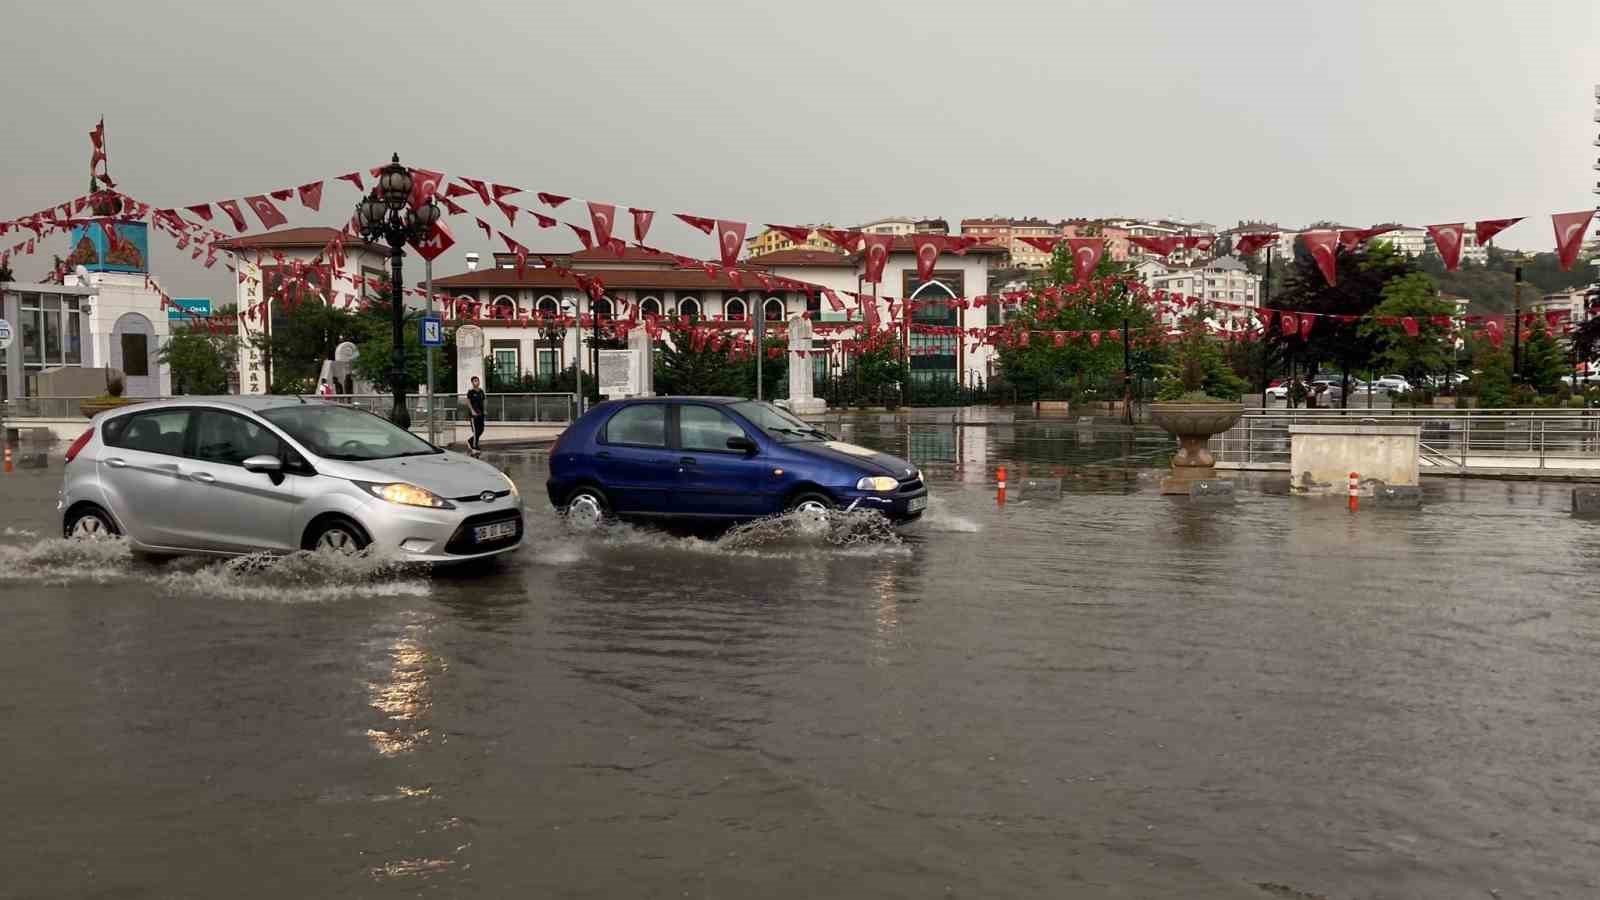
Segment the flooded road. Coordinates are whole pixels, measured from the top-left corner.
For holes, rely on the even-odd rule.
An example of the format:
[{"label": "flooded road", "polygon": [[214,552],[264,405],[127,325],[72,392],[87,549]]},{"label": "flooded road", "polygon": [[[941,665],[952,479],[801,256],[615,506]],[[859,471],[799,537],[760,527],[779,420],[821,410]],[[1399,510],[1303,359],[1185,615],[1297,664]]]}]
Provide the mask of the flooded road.
[{"label": "flooded road", "polygon": [[[543,456],[507,460],[532,508],[529,545],[490,572],[428,575],[369,561],[134,562],[119,545],[55,542],[57,469],[0,476],[0,700],[3,897],[271,896],[1463,898],[1600,896],[1600,607],[1600,524],[1570,519],[1567,485],[1433,480],[1423,510],[1346,512],[1341,503],[1287,498],[1284,485],[1251,480],[1234,506],[1198,507],[1155,494],[1155,464],[1169,447],[1162,437],[1021,424],[993,429],[858,428],[846,438],[906,454],[925,467],[935,494],[928,518],[898,536],[845,523],[825,535],[771,525],[717,541],[621,526],[595,536],[570,533],[542,504]],[[1060,499],[1021,491],[997,509],[991,480],[996,463],[1065,478]]]}]

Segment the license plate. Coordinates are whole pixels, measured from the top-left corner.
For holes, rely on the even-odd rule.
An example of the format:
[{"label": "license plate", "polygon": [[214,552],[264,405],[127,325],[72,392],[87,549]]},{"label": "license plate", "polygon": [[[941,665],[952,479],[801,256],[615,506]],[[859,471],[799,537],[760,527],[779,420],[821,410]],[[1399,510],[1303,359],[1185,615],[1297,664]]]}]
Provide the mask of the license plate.
[{"label": "license plate", "polygon": [[908,512],[916,512],[926,508],[928,500],[926,496],[911,499],[908,503]]},{"label": "license plate", "polygon": [[473,538],[475,543],[481,543],[516,536],[518,528],[516,521],[508,521],[474,527]]}]

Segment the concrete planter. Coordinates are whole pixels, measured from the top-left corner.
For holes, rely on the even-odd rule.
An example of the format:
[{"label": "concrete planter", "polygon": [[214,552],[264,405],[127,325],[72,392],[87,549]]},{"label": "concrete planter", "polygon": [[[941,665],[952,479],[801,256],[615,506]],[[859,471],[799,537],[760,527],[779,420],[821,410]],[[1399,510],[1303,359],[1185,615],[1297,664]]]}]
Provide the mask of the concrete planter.
[{"label": "concrete planter", "polygon": [[1041,415],[1068,415],[1070,411],[1070,402],[1062,400],[1041,400],[1034,403],[1035,413]]},{"label": "concrete planter", "polygon": [[99,413],[118,408],[133,402],[126,398],[96,398],[81,401],[79,407],[80,412],[87,418],[92,418]]},{"label": "concrete planter", "polygon": [[1162,493],[1189,494],[1191,482],[1215,478],[1215,459],[1208,446],[1210,436],[1229,430],[1243,416],[1243,405],[1237,402],[1215,401],[1211,402],[1159,402],[1148,405],[1149,415],[1152,422],[1178,438],[1181,446],[1172,463],[1173,475],[1162,483]]}]

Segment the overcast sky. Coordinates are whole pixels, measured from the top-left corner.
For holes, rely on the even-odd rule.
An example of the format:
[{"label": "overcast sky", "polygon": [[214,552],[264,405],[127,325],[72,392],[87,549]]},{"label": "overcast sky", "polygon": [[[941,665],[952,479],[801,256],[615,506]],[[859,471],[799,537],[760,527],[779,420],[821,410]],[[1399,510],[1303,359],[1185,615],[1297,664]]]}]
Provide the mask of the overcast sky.
[{"label": "overcast sky", "polygon": [[[714,256],[712,242],[664,215],[675,210],[757,222],[851,224],[883,215],[946,216],[1174,216],[1228,225],[1247,217],[1299,226],[1316,219],[1419,224],[1522,215],[1536,216],[1500,238],[1502,246],[1550,249],[1549,214],[1594,204],[1595,83],[1600,81],[1600,4],[1592,0],[1322,0],[963,2],[499,2],[220,2],[95,4],[70,13],[53,4],[8,3],[0,69],[6,89],[0,217],[22,215],[83,192],[90,128],[105,115],[111,171],[124,190],[156,205],[181,205],[258,193],[370,166],[397,150],[408,163],[539,190],[662,210],[651,240],[699,256]],[[207,273],[153,234],[156,272],[175,295],[232,296],[223,268]],[[329,183],[320,221],[336,225],[357,198],[350,185]],[[517,236],[540,250],[576,246],[571,237],[518,222]],[[487,250],[469,220],[453,223],[462,249]],[[437,264],[440,275],[464,268],[454,251]]]}]

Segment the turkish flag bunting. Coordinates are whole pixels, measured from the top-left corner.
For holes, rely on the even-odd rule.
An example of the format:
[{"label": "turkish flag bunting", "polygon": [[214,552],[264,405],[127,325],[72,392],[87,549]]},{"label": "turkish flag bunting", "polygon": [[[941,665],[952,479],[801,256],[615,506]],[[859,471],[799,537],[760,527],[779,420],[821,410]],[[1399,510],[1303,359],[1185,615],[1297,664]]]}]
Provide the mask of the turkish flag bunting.
[{"label": "turkish flag bunting", "polygon": [[1054,333],[1054,346],[1059,348],[1065,346],[1066,333],[1058,331]]},{"label": "turkish flag bunting", "polygon": [[1450,315],[1437,315],[1429,317],[1429,323],[1437,327],[1448,329],[1452,326],[1452,321]]},{"label": "turkish flag bunting", "polygon": [[812,229],[808,226],[797,226],[779,225],[768,223],[767,227],[784,235],[797,245],[805,245],[809,239]]},{"label": "turkish flag bunting", "polygon": [[555,218],[543,214],[536,211],[530,211],[534,216],[538,225],[542,228],[552,228],[559,224]]},{"label": "turkish flag bunting", "polygon": [[737,269],[731,268],[727,268],[724,272],[729,282],[735,290],[742,290],[742,279]]},{"label": "turkish flag bunting", "polygon": [[500,236],[507,249],[515,254],[517,259],[517,270],[519,274],[525,269],[528,253],[528,249],[509,236],[502,233]]},{"label": "turkish flag bunting", "polygon": [[742,247],[747,225],[746,223],[723,220],[716,220],[715,226],[722,264],[726,267],[731,267],[735,265]]},{"label": "turkish flag bunting", "polygon": [[259,219],[265,228],[270,229],[287,224],[287,220],[271,201],[262,195],[246,196],[246,201]]},{"label": "turkish flag bunting", "polygon": [[519,208],[496,198],[493,202],[507,218],[510,226],[514,228],[516,213]]},{"label": "turkish flag bunting", "polygon": [[270,191],[269,196],[281,202],[288,202],[294,195],[293,189],[282,189],[284,190]]},{"label": "turkish flag bunting", "polygon": [[1098,265],[1104,252],[1104,240],[1095,236],[1094,238],[1065,238],[1074,258],[1076,280],[1085,281],[1090,277]]},{"label": "turkish flag bunting", "polygon": [[217,202],[217,206],[227,214],[238,232],[245,232],[247,225],[237,200],[226,200]]},{"label": "turkish flag bunting", "polygon": [[1181,242],[1181,239],[1174,237],[1129,237],[1129,242],[1150,252],[1165,257],[1175,251]]},{"label": "turkish flag bunting", "polygon": [[463,185],[451,181],[446,187],[444,196],[448,198],[456,198],[473,195],[475,192],[471,189]]},{"label": "turkish flag bunting", "polygon": [[845,305],[843,302],[832,289],[824,287],[822,293],[829,303],[831,308],[836,312],[845,311]]},{"label": "turkish flag bunting", "polygon": [[465,208],[449,197],[443,196],[438,198],[451,215],[465,215],[467,212]]},{"label": "turkish flag bunting", "polygon": [[1556,214],[1552,216],[1560,265],[1563,270],[1570,270],[1575,262],[1581,249],[1586,230],[1596,211],[1591,209],[1586,211]]},{"label": "turkish flag bunting", "polygon": [[837,229],[818,229],[818,233],[822,234],[825,238],[846,252],[854,252],[862,246],[863,234],[856,231]]},{"label": "turkish flag bunting", "polygon": [[1281,333],[1286,337],[1293,337],[1298,333],[1299,325],[1298,320],[1295,314],[1286,311],[1279,314],[1279,318]]},{"label": "turkish flag bunting", "polygon": [[184,208],[193,213],[204,221],[210,222],[213,218],[213,214],[209,204],[200,204]]},{"label": "turkish flag bunting", "polygon": [[481,218],[475,217],[476,224],[483,230],[486,236],[486,239],[492,239],[494,234],[493,228],[485,221]]},{"label": "turkish flag bunting", "polygon": [[1484,317],[1483,330],[1494,347],[1498,348],[1502,345],[1504,338],[1504,315],[1490,315]]},{"label": "turkish flag bunting", "polygon": [[595,236],[600,245],[610,245],[616,210],[614,205],[589,201],[587,205],[590,213]]},{"label": "turkish flag bunting", "polygon": [[1337,249],[1340,239],[1339,233],[1331,230],[1318,230],[1301,233],[1301,240],[1315,261],[1327,282],[1331,286],[1336,284],[1337,276],[1336,264],[1337,256]]},{"label": "turkish flag bunting", "polygon": [[1242,256],[1249,256],[1254,254],[1277,239],[1277,234],[1269,232],[1263,233],[1258,232],[1240,235],[1235,242],[1235,250]]},{"label": "turkish flag bunting", "polygon": [[1339,245],[1346,250],[1351,251],[1379,235],[1395,230],[1396,226],[1389,225],[1363,229],[1347,229],[1339,232]]},{"label": "turkish flag bunting", "polygon": [[465,177],[461,177],[461,181],[473,190],[479,197],[484,206],[490,205],[491,200],[488,185],[484,182],[480,180]]},{"label": "turkish flag bunting", "polygon": [[1089,333],[1090,342],[1092,346],[1097,347],[1100,345],[1102,337],[1102,332],[1098,331],[1093,331]]},{"label": "turkish flag bunting", "polygon": [[1188,249],[1197,249],[1203,251],[1209,250],[1215,241],[1215,237],[1208,235],[1189,235],[1182,239],[1184,247]]},{"label": "turkish flag bunting", "polygon": [[538,192],[536,195],[540,202],[554,209],[566,202],[570,197],[544,192]]},{"label": "turkish flag bunting", "polygon": [[443,173],[419,168],[410,168],[412,179],[412,189],[408,199],[409,206],[413,209],[417,209],[423,206],[437,194],[444,181]]},{"label": "turkish flag bunting", "polygon": [[1044,253],[1053,253],[1056,246],[1064,239],[1059,236],[1019,236],[1018,240],[1031,246]]},{"label": "turkish flag bunting", "polygon": [[491,191],[494,199],[498,200],[517,193],[521,193],[523,189],[513,186],[497,184],[491,184]]},{"label": "turkish flag bunting", "polygon": [[924,234],[917,234],[912,236],[913,247],[916,255],[919,280],[925,283],[931,280],[939,255],[949,245],[946,237],[940,235]]},{"label": "turkish flag bunting", "polygon": [[572,224],[567,223],[568,227],[576,234],[585,249],[591,249],[594,245],[592,236],[588,230]]},{"label": "turkish flag bunting", "polygon": [[679,219],[706,234],[711,235],[715,229],[716,223],[714,219],[680,213],[674,215]]},{"label": "turkish flag bunting", "polygon": [[1521,221],[1525,217],[1515,217],[1503,219],[1480,220],[1475,223],[1475,234],[1477,242],[1480,246],[1487,244],[1495,235],[1507,228]]},{"label": "turkish flag bunting", "polygon": [[864,279],[875,284],[880,283],[894,239],[893,235],[873,234],[862,234],[865,268]]},{"label": "turkish flag bunting", "polygon": [[1447,271],[1455,271],[1459,265],[1465,227],[1464,223],[1449,223],[1427,226],[1427,231],[1432,238]]},{"label": "turkish flag bunting", "polygon": [[1401,317],[1401,324],[1408,337],[1415,338],[1419,336],[1420,332],[1418,320],[1414,317],[1410,316]]},{"label": "turkish flag bunting", "polygon": [[653,221],[654,211],[630,207],[629,212],[633,215],[635,240],[642,243],[645,239]]},{"label": "turkish flag bunting", "polygon": [[318,211],[320,207],[323,184],[322,180],[299,186],[297,190],[300,201],[303,206],[313,211]]},{"label": "turkish flag bunting", "polygon": [[363,181],[359,171],[355,171],[341,176],[337,176],[338,180],[345,180],[350,182],[361,191],[365,190]]}]

